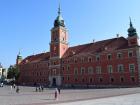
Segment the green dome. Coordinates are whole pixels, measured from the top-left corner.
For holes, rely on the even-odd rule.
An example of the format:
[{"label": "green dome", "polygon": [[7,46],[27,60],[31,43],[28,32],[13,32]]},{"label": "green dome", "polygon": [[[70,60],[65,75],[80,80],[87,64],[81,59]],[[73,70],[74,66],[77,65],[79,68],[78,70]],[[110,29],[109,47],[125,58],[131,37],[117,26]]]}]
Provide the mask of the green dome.
[{"label": "green dome", "polygon": [[64,19],[62,18],[61,13],[60,7],[59,5],[58,14],[58,15],[54,22],[54,27],[59,27],[60,26],[65,27]]},{"label": "green dome", "polygon": [[17,54],[17,59],[22,59],[22,54],[21,56],[20,51],[18,55]]},{"label": "green dome", "polygon": [[131,37],[137,35],[136,29],[134,28],[132,24],[131,19],[130,20],[130,27],[128,29],[128,36]]}]

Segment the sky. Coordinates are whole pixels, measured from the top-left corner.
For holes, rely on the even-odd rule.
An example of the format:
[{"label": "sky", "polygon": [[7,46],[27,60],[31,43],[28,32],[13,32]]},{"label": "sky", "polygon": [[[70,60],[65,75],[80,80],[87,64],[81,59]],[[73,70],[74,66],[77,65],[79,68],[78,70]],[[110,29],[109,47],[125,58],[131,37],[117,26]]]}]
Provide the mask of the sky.
[{"label": "sky", "polygon": [[118,34],[127,38],[127,30],[129,27],[129,17],[131,17],[134,26],[137,30],[138,36],[140,32],[140,0],[0,0],[0,62],[2,63],[3,67],[7,68],[11,65],[16,64],[16,57],[19,51],[20,51],[23,58],[27,57],[27,56],[44,52],[48,52],[49,50],[50,35],[50,31],[57,16],[59,1],[61,5],[62,15],[65,21],[65,23],[69,33],[69,46],[74,46],[87,43],[91,43],[93,40],[98,41],[113,38]]}]

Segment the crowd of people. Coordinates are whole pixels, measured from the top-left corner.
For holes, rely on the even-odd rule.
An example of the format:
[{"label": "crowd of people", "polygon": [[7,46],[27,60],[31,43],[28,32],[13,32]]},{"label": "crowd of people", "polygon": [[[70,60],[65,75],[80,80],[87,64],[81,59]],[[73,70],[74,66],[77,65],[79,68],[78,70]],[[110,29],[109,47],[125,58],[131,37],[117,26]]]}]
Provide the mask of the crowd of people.
[{"label": "crowd of people", "polygon": [[16,87],[16,84],[12,84],[11,87],[11,92],[13,89],[16,90],[16,93],[19,93],[19,89],[20,91],[18,84]]},{"label": "crowd of people", "polygon": [[[43,92],[44,90],[44,86],[39,84],[34,84],[35,90],[35,92]],[[9,87],[11,88],[11,92],[14,91],[17,93],[21,92],[20,91],[20,90],[19,86],[14,83]],[[54,99],[57,100],[58,100],[59,94],[60,96],[60,91],[61,91],[59,87],[55,88],[54,89]]]}]

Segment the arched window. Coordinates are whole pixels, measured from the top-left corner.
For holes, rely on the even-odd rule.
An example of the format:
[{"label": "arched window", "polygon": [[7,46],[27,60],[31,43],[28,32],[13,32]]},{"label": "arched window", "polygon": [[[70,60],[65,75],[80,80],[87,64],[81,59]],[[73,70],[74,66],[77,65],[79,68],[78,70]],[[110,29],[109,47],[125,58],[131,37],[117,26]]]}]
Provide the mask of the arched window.
[{"label": "arched window", "polygon": [[74,69],[74,74],[77,75],[78,75],[78,68],[76,66]]},{"label": "arched window", "polygon": [[88,74],[93,74],[93,67],[88,67]]}]

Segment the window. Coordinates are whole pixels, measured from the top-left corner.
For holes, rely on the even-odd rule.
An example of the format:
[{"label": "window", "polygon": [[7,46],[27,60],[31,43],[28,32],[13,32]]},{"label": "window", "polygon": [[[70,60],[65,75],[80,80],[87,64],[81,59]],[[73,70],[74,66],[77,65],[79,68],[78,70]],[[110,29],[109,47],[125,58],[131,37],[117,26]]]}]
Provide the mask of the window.
[{"label": "window", "polygon": [[64,81],[64,77],[62,77],[62,81]]},{"label": "window", "polygon": [[93,79],[91,78],[89,78],[89,82],[92,83],[93,81]]},{"label": "window", "polygon": [[99,82],[102,82],[103,80],[101,76],[99,79]]},{"label": "window", "polygon": [[113,73],[113,70],[112,65],[108,65],[108,73],[111,73],[109,74]]},{"label": "window", "polygon": [[119,64],[118,67],[118,72],[122,73],[123,71],[124,73],[124,68],[123,64]]},{"label": "window", "polygon": [[77,63],[77,58],[74,58],[74,62]]},{"label": "window", "polygon": [[114,82],[114,78],[112,76],[110,79],[111,82]]},{"label": "window", "polygon": [[107,57],[108,60],[111,60],[112,59],[112,55],[110,54],[108,54]]},{"label": "window", "polygon": [[65,68],[63,66],[62,68],[63,72]]},{"label": "window", "polygon": [[119,59],[123,58],[122,53],[117,53],[117,58]]},{"label": "window", "polygon": [[93,67],[88,67],[88,74],[93,74]]},{"label": "window", "polygon": [[77,75],[78,75],[78,68],[74,68],[74,74]]},{"label": "window", "polygon": [[67,81],[69,81],[69,76],[67,76]]},{"label": "window", "polygon": [[84,61],[84,57],[82,57],[81,60],[82,64]]},{"label": "window", "polygon": [[82,78],[82,82],[85,82],[84,78]]},{"label": "window", "polygon": [[134,73],[135,71],[135,65],[133,64],[129,64],[129,69],[130,73]]},{"label": "window", "polygon": [[70,66],[67,66],[67,71],[71,70],[70,69]]},{"label": "window", "polygon": [[63,36],[63,42],[65,40]]},{"label": "window", "polygon": [[53,74],[56,75],[56,69],[53,69]]},{"label": "window", "polygon": [[99,66],[96,67],[96,72],[97,74],[101,74],[101,67]]},{"label": "window", "polygon": [[92,58],[90,57],[88,57],[88,62],[92,62]]},{"label": "window", "polygon": [[37,75],[38,77],[38,73],[37,71]]},{"label": "window", "polygon": [[133,77],[131,77],[131,81],[134,82],[135,82],[135,78]]},{"label": "window", "polygon": [[120,80],[122,82],[124,82],[124,77],[121,77]]},{"label": "window", "polygon": [[84,74],[85,72],[85,68],[83,67],[81,67],[81,74]]},{"label": "window", "polygon": [[54,60],[53,64],[56,65],[56,62]]},{"label": "window", "polygon": [[96,61],[99,61],[100,59],[100,55],[98,53],[96,56]]},{"label": "window", "polygon": [[129,51],[128,53],[128,57],[133,57],[133,51]]},{"label": "window", "polygon": [[75,82],[79,81],[78,80],[77,77],[74,78]]}]

